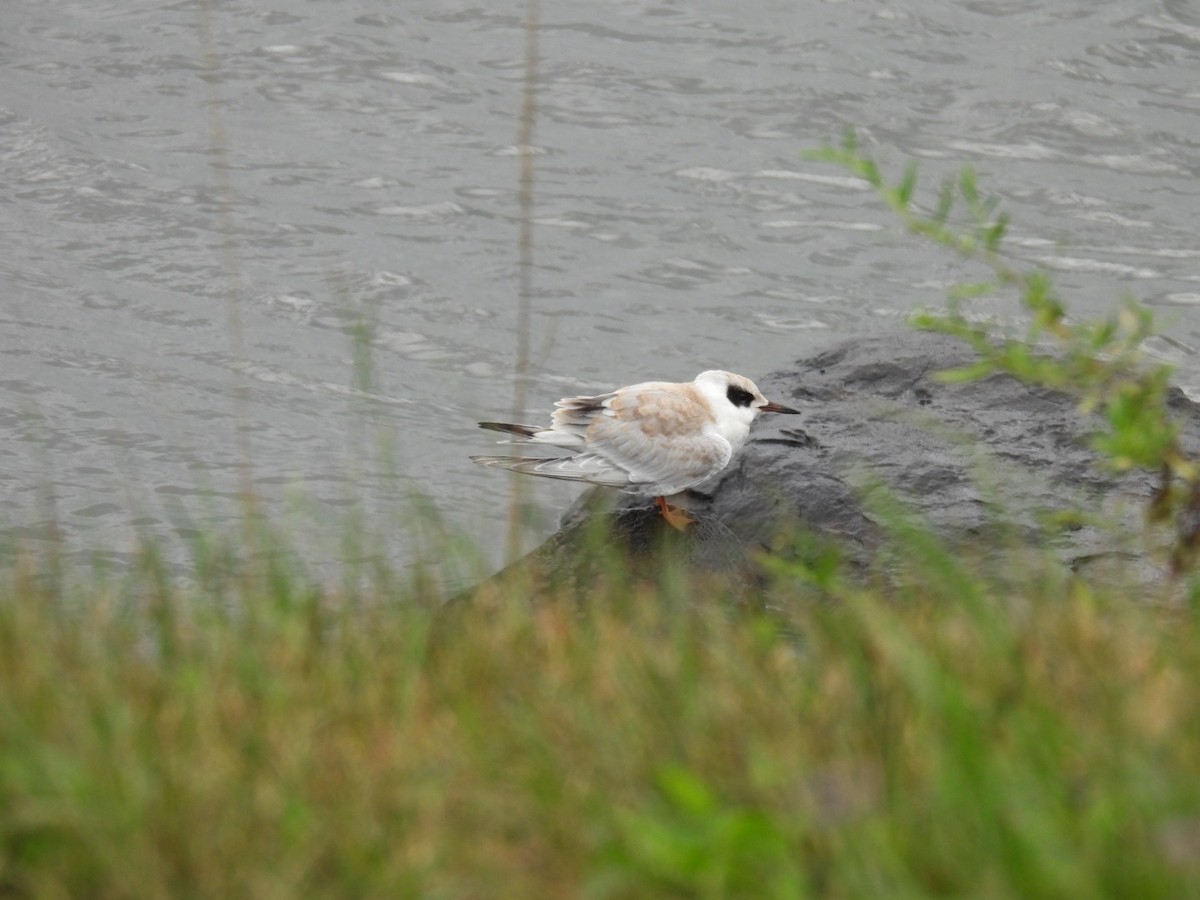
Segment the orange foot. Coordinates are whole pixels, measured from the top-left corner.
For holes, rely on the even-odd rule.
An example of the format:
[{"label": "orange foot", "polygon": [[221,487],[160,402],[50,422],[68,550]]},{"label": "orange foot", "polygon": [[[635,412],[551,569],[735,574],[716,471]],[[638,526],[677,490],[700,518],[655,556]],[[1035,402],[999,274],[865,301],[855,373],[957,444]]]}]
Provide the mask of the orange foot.
[{"label": "orange foot", "polygon": [[684,509],[667,503],[665,497],[655,497],[655,503],[661,515],[670,526],[681,532],[685,532],[687,528],[694,524],[696,520]]}]

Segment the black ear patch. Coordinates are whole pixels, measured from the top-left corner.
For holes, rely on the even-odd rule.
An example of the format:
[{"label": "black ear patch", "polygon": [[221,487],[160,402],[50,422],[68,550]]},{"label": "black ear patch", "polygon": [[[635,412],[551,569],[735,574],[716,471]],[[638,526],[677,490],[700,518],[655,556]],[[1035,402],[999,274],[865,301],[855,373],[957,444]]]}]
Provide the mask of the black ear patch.
[{"label": "black ear patch", "polygon": [[752,404],[754,397],[751,393],[737,386],[730,385],[727,390],[727,399],[734,405],[740,407],[748,407]]}]

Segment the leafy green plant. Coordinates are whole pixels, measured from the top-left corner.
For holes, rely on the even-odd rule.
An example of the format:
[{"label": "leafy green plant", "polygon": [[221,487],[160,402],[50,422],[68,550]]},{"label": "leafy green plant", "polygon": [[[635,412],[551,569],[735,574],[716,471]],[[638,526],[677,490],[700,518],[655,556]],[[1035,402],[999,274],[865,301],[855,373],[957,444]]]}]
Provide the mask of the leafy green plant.
[{"label": "leafy green plant", "polygon": [[723,802],[697,774],[672,764],[656,773],[657,796],[642,809],[617,812],[614,839],[591,886],[598,896],[624,895],[652,888],[654,895],[705,898],[793,898],[804,894],[804,881],[781,823],[767,811]]},{"label": "leafy green plant", "polygon": [[[995,196],[981,193],[973,170],[964,167],[956,178],[942,182],[933,209],[922,208],[915,199],[918,183],[917,165],[909,163],[899,180],[890,182],[874,159],[861,146],[853,131],[848,131],[840,146],[827,146],[806,154],[812,159],[838,164],[869,183],[910,232],[931,240],[989,268],[991,277],[957,286],[950,293],[943,311],[922,310],[912,317],[917,327],[949,334],[968,342],[980,356],[976,365],[941,373],[946,381],[965,381],[1003,372],[1029,383],[1076,396],[1084,413],[1097,412],[1102,424],[1091,440],[1108,465],[1119,471],[1136,467],[1159,472],[1159,488],[1147,511],[1149,522],[1168,524],[1173,530],[1169,552],[1172,573],[1179,574],[1193,565],[1200,545],[1200,464],[1179,442],[1179,428],[1167,408],[1172,366],[1148,361],[1140,348],[1155,329],[1151,311],[1127,298],[1118,310],[1096,322],[1073,319],[1048,273],[1012,263],[1001,248],[1010,221]],[[1027,322],[1022,334],[968,317],[970,300],[1006,290],[1016,291]]]}]

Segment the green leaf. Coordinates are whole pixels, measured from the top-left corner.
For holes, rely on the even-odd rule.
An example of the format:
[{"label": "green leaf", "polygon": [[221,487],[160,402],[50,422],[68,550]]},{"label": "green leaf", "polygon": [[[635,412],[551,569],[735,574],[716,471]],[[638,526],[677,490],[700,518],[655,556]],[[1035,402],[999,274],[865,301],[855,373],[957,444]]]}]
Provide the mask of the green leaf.
[{"label": "green leaf", "polygon": [[917,163],[913,162],[906,167],[905,173],[901,181],[896,190],[898,197],[903,205],[908,206],[910,202],[917,183],[918,173]]},{"label": "green leaf", "polygon": [[984,243],[987,250],[993,253],[997,251],[1007,230],[1009,222],[1009,217],[1005,214],[1001,214],[986,231],[984,235]]},{"label": "green leaf", "polygon": [[961,383],[977,380],[995,372],[996,366],[989,360],[982,360],[969,366],[943,370],[936,373],[935,377],[937,381],[948,384]]},{"label": "green leaf", "polygon": [[978,202],[978,191],[975,174],[973,169],[969,167],[965,167],[960,171],[959,182],[959,189],[963,197],[969,204],[973,205]]},{"label": "green leaf", "polygon": [[932,221],[941,224],[947,221],[954,204],[954,185],[952,181],[947,180],[940,186],[937,206],[931,218]]},{"label": "green leaf", "polygon": [[979,282],[969,282],[953,285],[948,292],[950,297],[957,300],[969,299],[987,295],[997,290],[999,286],[995,281],[981,281]]}]

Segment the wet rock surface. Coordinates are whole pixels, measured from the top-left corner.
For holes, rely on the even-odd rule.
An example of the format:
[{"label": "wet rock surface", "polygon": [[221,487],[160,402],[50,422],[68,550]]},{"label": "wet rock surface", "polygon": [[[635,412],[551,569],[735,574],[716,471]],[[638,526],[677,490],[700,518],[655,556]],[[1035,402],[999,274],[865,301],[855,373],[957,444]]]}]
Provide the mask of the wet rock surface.
[{"label": "wet rock surface", "polygon": [[[671,531],[641,498],[616,495],[615,509],[596,513],[597,491],[590,491],[565,514],[560,531],[516,566],[535,565],[555,578],[571,577],[584,533],[607,535],[635,559],[650,559],[668,545],[691,567],[729,574],[744,566],[756,548],[779,547],[778,535],[797,529],[836,541],[851,563],[868,564],[883,535],[869,498],[872,484],[883,485],[946,540],[978,543],[996,535],[1049,544],[1065,565],[1075,568],[1114,558],[1141,560],[1138,540],[1144,509],[1156,486],[1153,473],[1135,472],[1118,475],[1104,469],[1088,441],[1097,420],[1082,414],[1071,397],[999,375],[964,384],[944,384],[934,377],[940,371],[973,363],[976,356],[963,342],[938,334],[910,332],[851,340],[755,380],[768,398],[801,409],[801,416],[760,416],[745,447],[725,471],[690,495],[688,505],[700,523],[684,535],[664,534]],[[1050,536],[1039,524],[1047,513],[1076,508],[1104,511],[1117,528],[1082,525]],[[1185,445],[1200,446],[1199,408],[1177,391],[1171,403],[1182,424]]]}]

